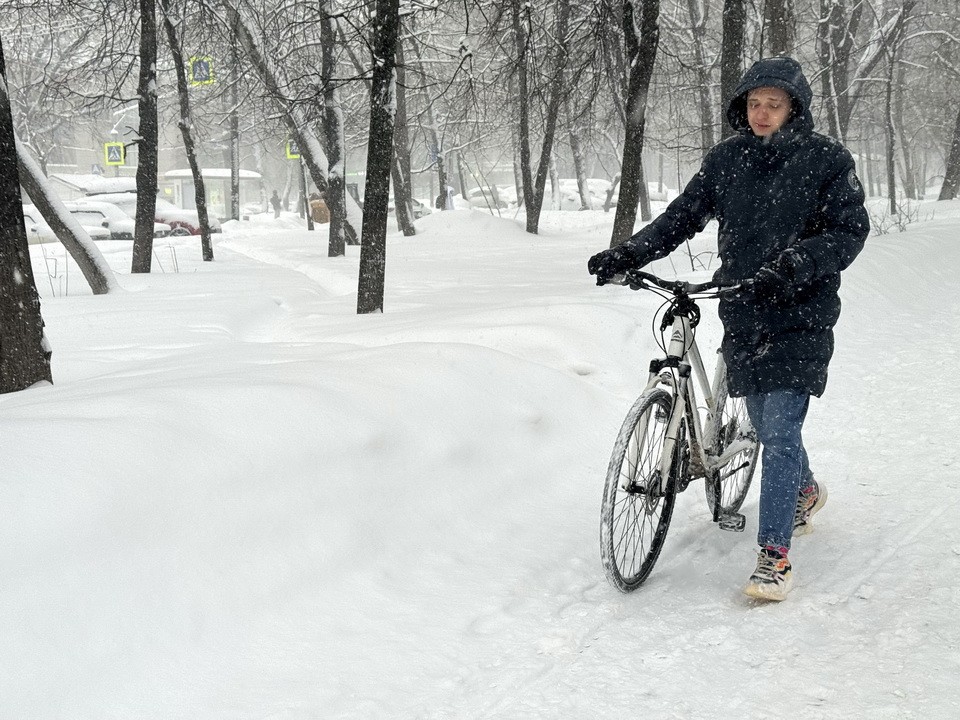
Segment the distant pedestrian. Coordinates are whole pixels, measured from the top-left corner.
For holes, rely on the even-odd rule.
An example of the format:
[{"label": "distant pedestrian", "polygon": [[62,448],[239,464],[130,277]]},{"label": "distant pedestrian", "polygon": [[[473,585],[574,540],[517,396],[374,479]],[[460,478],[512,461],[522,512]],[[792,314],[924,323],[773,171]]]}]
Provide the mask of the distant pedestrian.
[{"label": "distant pedestrian", "polygon": [[281,200],[276,190],[274,190],[272,195],[270,199],[270,203],[274,210],[274,217],[279,219],[280,215],[281,205]]},{"label": "distant pedestrian", "polygon": [[330,223],[330,218],[329,208],[326,203],[324,193],[311,193],[309,202],[312,218],[315,223],[321,224]]}]

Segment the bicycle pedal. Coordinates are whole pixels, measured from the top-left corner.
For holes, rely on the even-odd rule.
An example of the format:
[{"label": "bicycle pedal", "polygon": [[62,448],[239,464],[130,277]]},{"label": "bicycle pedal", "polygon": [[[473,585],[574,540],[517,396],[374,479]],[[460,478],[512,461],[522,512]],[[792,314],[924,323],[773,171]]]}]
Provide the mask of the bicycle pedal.
[{"label": "bicycle pedal", "polygon": [[739,513],[729,513],[721,515],[717,522],[721,530],[735,532],[743,532],[745,528],[746,522],[745,516]]}]

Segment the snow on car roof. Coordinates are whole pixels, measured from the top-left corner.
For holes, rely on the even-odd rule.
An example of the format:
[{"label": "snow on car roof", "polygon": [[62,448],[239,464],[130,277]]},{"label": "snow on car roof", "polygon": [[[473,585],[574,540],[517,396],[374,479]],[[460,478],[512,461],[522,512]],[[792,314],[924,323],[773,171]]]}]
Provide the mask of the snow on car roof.
[{"label": "snow on car roof", "polygon": [[136,192],[136,179],[131,177],[106,177],[94,174],[81,174],[51,173],[50,178],[88,194],[114,193],[121,192]]},{"label": "snow on car roof", "polygon": [[[215,179],[230,178],[231,174],[230,168],[203,168],[201,172],[202,177]],[[190,169],[175,169],[164,172],[164,177],[169,179],[188,178],[192,178],[192,173]],[[261,179],[261,174],[254,171],[239,169],[239,177],[242,179]]]}]

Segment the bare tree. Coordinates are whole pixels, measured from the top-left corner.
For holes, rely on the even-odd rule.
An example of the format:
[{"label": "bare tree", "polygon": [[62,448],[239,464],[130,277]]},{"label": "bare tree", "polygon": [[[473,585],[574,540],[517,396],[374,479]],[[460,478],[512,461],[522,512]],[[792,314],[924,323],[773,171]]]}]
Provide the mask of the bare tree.
[{"label": "bare tree", "polygon": [[138,162],[136,175],[137,197],[134,240],[131,271],[135,273],[150,273],[155,221],[156,197],[158,186],[158,149],[159,129],[157,109],[157,49],[156,0],[140,0],[140,39],[138,97],[139,123],[138,138]]},{"label": "bare tree", "polygon": [[656,58],[659,41],[659,0],[623,0],[623,28],[629,65],[626,99],[626,120],[623,159],[621,169],[620,188],[611,241],[611,247],[620,244],[632,234],[636,219],[637,204],[642,201],[641,218],[649,221],[651,214],[642,161],[648,92]]},{"label": "bare tree", "polygon": [[958,111],[950,141],[943,182],[938,200],[950,200],[956,198],[960,189],[960,111]]},{"label": "bare tree", "polygon": [[[821,85],[826,110],[828,132],[843,142],[846,138],[856,106],[875,83],[876,73],[885,59],[889,59],[891,48],[903,41],[907,21],[912,15],[916,0],[896,0],[878,7],[874,0],[821,0],[817,33],[817,44]],[[855,52],[858,46],[862,48],[859,53]]]},{"label": "bare tree", "polygon": [[184,147],[194,184],[195,202],[200,226],[202,255],[204,261],[213,261],[213,251],[206,199],[206,193],[201,171],[197,157],[193,131],[193,126],[184,59],[179,37],[172,21],[168,0],[159,0],[164,27],[176,74],[180,114],[179,126],[183,140]]},{"label": "bare tree", "polygon": [[817,30],[817,43],[821,88],[827,123],[828,134],[842,141],[848,127],[852,108],[852,98],[850,92],[850,61],[865,6],[863,0],[855,0],[852,9],[848,7],[848,0],[820,0]]},{"label": "bare tree", "polygon": [[796,23],[794,8],[794,0],[764,0],[764,19],[763,42],[767,56],[792,55],[795,49]]},{"label": "bare tree", "polygon": [[328,257],[339,257],[345,254],[346,233],[345,224],[346,213],[345,206],[344,150],[343,118],[338,89],[335,81],[336,63],[334,55],[335,37],[333,10],[333,0],[323,0],[320,7],[319,27],[321,44],[321,80],[324,97],[324,112],[323,125],[328,164],[326,202],[330,211],[330,222],[328,242]]},{"label": "bare tree", "polygon": [[6,79],[2,43],[0,46],[0,155],[5,171],[0,174],[0,393],[19,391],[43,381],[52,382],[50,359],[51,353],[46,341],[38,294],[32,270],[21,206],[16,144]]},{"label": "bare tree", "polygon": [[517,122],[517,146],[520,175],[522,183],[522,196],[524,205],[528,205],[533,193],[533,177],[531,167],[530,130],[529,106],[527,100],[529,96],[528,55],[528,32],[530,5],[520,0],[511,0],[511,13],[514,45],[516,53],[516,80],[517,84],[516,101],[518,117]]},{"label": "bare tree", "polygon": [[[227,22],[236,27],[241,46],[255,73],[262,83],[269,98],[281,112],[283,121],[289,133],[297,142],[301,156],[307,166],[312,181],[321,192],[327,192],[327,172],[329,165],[327,157],[315,131],[312,113],[308,113],[302,104],[287,96],[284,89],[291,84],[284,76],[283,69],[275,64],[261,43],[261,37],[252,31],[245,19],[228,0],[219,0],[220,7],[225,11]],[[344,199],[346,211],[344,222],[345,239],[348,244],[357,244],[356,226],[360,219],[360,210],[348,195]]]},{"label": "bare tree", "polygon": [[746,21],[746,0],[724,0],[722,20],[721,83],[721,138],[728,138],[736,133],[726,120],[726,110],[733,98],[733,94],[743,74],[743,67]]},{"label": "bare tree", "polygon": [[699,113],[702,155],[704,156],[716,142],[715,129],[716,106],[711,89],[712,84],[710,71],[712,63],[707,56],[705,38],[708,32],[708,12],[710,6],[708,0],[687,0],[686,7],[690,21],[690,30],[694,55],[694,73],[696,77],[696,88]]},{"label": "bare tree", "polygon": [[386,256],[386,241],[391,161],[393,157],[393,122],[395,70],[395,56],[399,33],[399,0],[376,0],[371,48],[373,69],[371,91],[369,135],[361,242],[357,313],[363,314],[383,311]]},{"label": "bare tree", "polygon": [[40,168],[23,145],[16,141],[20,181],[24,189],[64,247],[77,264],[94,294],[105,294],[116,288],[114,275],[96,245],[76,219],[71,215],[59,198],[49,185]]},{"label": "bare tree", "polygon": [[[396,107],[394,127],[394,154],[391,166],[391,173],[394,191],[394,204],[397,223],[405,236],[412,236],[416,234],[413,218],[411,187],[411,162],[410,158],[407,103],[407,83],[403,40],[401,36],[397,42],[396,91]],[[446,205],[446,193],[443,194],[444,201],[443,210]]]},{"label": "bare tree", "polygon": [[533,181],[533,194],[527,201],[526,229],[528,233],[537,234],[547,175],[551,165],[558,118],[561,110],[561,104],[567,91],[563,82],[568,56],[568,27],[570,15],[570,0],[558,0],[554,33],[554,49],[552,62],[549,67],[547,100],[545,110],[545,120],[537,171]]}]

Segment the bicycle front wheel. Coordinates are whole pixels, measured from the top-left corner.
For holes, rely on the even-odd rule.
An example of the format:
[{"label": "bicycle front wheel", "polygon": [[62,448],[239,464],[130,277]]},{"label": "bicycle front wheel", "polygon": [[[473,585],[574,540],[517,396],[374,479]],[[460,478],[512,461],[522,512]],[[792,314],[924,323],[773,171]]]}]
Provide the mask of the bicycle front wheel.
[{"label": "bicycle front wheel", "polygon": [[666,482],[661,482],[659,465],[662,458],[673,401],[671,395],[662,390],[653,390],[641,396],[628,413],[617,438],[608,468],[601,511],[601,557],[607,577],[614,586],[623,592],[633,591],[643,583],[655,565],[666,537],[676,498],[676,467],[679,463],[675,457]]},{"label": "bicycle front wheel", "polygon": [[720,456],[732,449],[741,448],[721,468],[707,475],[705,491],[709,508],[713,513],[715,505],[719,502],[721,514],[735,513],[739,511],[748,493],[758,460],[760,446],[748,415],[744,398],[729,397],[725,378],[717,389],[716,404],[720,414],[716,423],[712,425],[713,433],[710,443],[716,455]]}]

